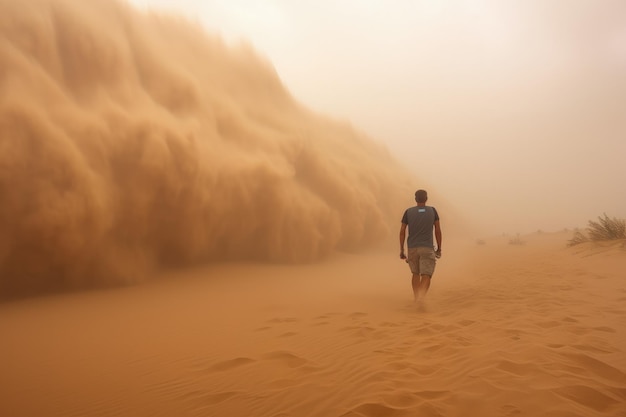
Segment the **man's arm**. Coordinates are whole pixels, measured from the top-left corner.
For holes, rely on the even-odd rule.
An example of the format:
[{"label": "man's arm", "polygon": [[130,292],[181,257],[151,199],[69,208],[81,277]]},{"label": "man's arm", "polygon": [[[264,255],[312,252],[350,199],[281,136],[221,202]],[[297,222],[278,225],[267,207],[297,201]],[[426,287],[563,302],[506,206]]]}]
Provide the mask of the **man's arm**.
[{"label": "man's arm", "polygon": [[402,259],[406,259],[406,256],[404,252],[404,248],[406,233],[407,224],[403,223],[401,223],[400,233],[399,233],[400,253],[400,258]]},{"label": "man's arm", "polygon": [[439,256],[441,256],[442,235],[440,223],[440,221],[438,220],[434,222],[435,234],[436,241],[437,245],[437,251]]}]

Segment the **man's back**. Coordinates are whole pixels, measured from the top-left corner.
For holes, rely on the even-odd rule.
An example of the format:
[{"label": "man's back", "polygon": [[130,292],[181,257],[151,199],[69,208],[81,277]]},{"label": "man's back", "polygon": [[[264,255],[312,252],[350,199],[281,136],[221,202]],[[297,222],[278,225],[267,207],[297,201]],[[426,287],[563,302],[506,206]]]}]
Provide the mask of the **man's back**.
[{"label": "man's back", "polygon": [[402,219],[402,223],[407,224],[409,229],[409,234],[407,242],[407,246],[410,248],[419,247],[428,247],[433,248],[433,227],[435,222],[439,220],[438,214],[435,208],[430,206],[422,206],[418,205],[410,208],[405,211]]}]

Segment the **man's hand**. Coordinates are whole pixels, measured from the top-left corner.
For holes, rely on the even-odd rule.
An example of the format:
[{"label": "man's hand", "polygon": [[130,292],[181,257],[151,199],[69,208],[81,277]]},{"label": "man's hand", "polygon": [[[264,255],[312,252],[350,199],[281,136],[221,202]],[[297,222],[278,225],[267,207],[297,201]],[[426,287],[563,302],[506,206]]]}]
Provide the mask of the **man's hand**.
[{"label": "man's hand", "polygon": [[400,259],[406,259],[406,256],[403,250],[402,252],[401,250],[400,255]]},{"label": "man's hand", "polygon": [[441,258],[441,249],[437,249],[435,252],[435,256],[437,259]]}]

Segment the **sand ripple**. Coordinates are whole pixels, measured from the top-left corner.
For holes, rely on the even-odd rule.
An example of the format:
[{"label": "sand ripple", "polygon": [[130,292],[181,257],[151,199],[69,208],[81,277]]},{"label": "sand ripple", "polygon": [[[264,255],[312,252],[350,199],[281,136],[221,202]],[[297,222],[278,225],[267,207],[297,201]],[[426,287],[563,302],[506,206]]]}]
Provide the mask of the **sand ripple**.
[{"label": "sand ripple", "polygon": [[[224,286],[209,304],[207,300],[213,285],[202,280],[179,287],[135,289],[132,296],[121,290],[82,301],[81,294],[39,303],[4,305],[0,311],[7,342],[2,347],[3,369],[0,414],[15,417],[37,415],[128,416],[373,416],[545,416],[626,416],[626,314],[623,304],[626,283],[621,275],[626,265],[626,256],[584,257],[553,246],[490,249],[488,255],[475,248],[473,256],[480,268],[463,265],[443,267],[426,303],[419,307],[407,302],[407,280],[388,281],[388,272],[407,275],[403,265],[386,261],[387,255],[347,259],[331,265],[289,270],[281,279],[280,269],[267,269],[263,277],[277,287],[275,294],[266,286],[244,291],[236,284],[230,294]],[[98,333],[81,330],[113,302],[126,313],[140,304],[162,325],[149,328],[145,317],[101,320]],[[40,327],[66,338],[45,345],[34,343]],[[236,315],[232,302],[242,296],[251,302]],[[151,310],[151,302],[168,305],[167,311]],[[294,270],[318,278],[293,279]],[[80,307],[82,323],[71,313]],[[33,313],[36,309],[49,313],[46,317]],[[498,262],[491,261],[496,250]]]}]

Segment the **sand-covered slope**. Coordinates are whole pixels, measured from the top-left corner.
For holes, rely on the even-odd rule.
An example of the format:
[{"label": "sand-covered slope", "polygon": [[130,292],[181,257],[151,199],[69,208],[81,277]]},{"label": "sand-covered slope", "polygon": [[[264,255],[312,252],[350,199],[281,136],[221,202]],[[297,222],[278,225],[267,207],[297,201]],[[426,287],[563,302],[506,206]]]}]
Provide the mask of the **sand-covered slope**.
[{"label": "sand-covered slope", "polygon": [[344,255],[313,266],[225,265],[179,272],[144,286],[20,301],[0,305],[0,369],[0,415],[16,417],[47,416],[298,416],[496,416],[597,417],[626,415],[626,253],[621,245],[566,248],[567,234],[544,234],[524,237],[525,245],[509,245],[507,238],[487,239],[485,245],[449,243],[437,271],[426,303],[418,308],[412,305],[408,271],[393,250],[361,256]]},{"label": "sand-covered slope", "polygon": [[175,17],[140,12],[116,0],[34,0],[26,2],[0,0],[0,292],[0,296],[135,282],[150,277],[152,268],[228,260],[298,262],[318,260],[336,250],[355,251],[379,242],[390,235],[390,222],[395,226],[416,185],[385,148],[345,123],[312,113],[291,97],[270,64],[247,46],[229,46],[196,25]]}]

